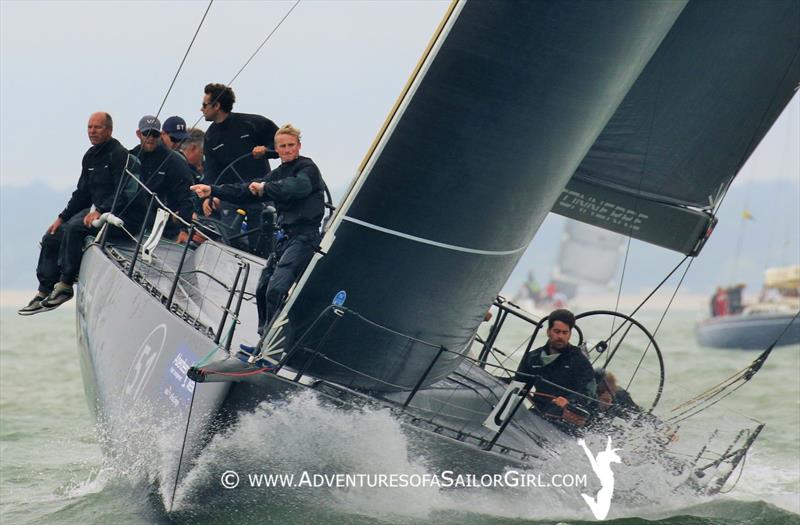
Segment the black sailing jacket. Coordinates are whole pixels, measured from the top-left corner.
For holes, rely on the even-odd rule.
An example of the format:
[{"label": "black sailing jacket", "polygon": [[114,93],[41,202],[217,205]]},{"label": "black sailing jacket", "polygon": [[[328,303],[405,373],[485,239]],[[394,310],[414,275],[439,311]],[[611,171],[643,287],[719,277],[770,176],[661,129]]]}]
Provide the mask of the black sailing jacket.
[{"label": "black sailing jacket", "polygon": [[[153,152],[145,152],[137,145],[130,153],[139,159],[140,165],[140,180],[164,202],[170,209],[178,214],[186,223],[191,223],[193,210],[192,193],[189,188],[194,182],[193,174],[187,162],[179,153],[169,150],[162,142]],[[140,224],[147,207],[149,196],[141,190],[137,195],[136,202],[131,205],[131,213],[136,215],[135,223]]]},{"label": "black sailing jacket", "polygon": [[[212,123],[205,134],[204,145],[204,183],[209,185],[248,182],[265,176],[271,170],[267,158],[277,158],[274,148],[274,136],[278,128],[271,120],[259,115],[239,113],[231,113],[222,123]],[[251,154],[255,146],[265,146],[270,150],[265,158],[255,159]]]},{"label": "black sailing jacket", "polygon": [[319,169],[310,158],[300,156],[293,161],[282,164],[257,182],[265,182],[263,197],[252,196],[248,188],[249,183],[212,186],[212,195],[221,199],[240,204],[262,201],[273,201],[278,213],[278,226],[285,228],[304,226],[320,226],[324,213],[324,191],[325,185]]},{"label": "black sailing jacket", "polygon": [[[548,396],[565,397],[572,403],[576,402],[585,406],[592,403],[583,397],[575,394],[571,391],[579,393],[592,399],[596,398],[594,375],[592,365],[579,348],[570,344],[561,351],[555,360],[545,366],[541,358],[547,348],[547,344],[529,353],[520,365],[517,371],[537,377],[532,379],[528,376],[518,375],[516,379],[520,381],[532,381],[537,393],[548,395],[546,396],[533,394],[538,407],[547,406],[553,398]],[[559,385],[563,388],[554,385]]]},{"label": "black sailing jacket", "polygon": [[[127,150],[117,139],[111,138],[102,144],[90,147],[82,159],[82,170],[77,186],[64,210],[58,216],[65,222],[78,212],[94,205],[97,211],[101,213],[110,211],[119,181],[127,164],[129,155]],[[121,192],[116,205],[116,211],[126,204],[126,192]]]}]

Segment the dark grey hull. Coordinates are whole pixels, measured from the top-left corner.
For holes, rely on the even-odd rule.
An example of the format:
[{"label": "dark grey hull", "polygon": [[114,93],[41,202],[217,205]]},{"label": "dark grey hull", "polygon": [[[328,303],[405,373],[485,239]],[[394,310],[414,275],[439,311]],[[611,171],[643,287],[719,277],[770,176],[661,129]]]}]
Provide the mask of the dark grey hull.
[{"label": "dark grey hull", "polygon": [[[314,391],[334,410],[351,410],[363,407],[389,408],[413,438],[415,450],[424,455],[426,464],[443,469],[468,466],[478,472],[494,473],[510,466],[529,467],[556,455],[570,437],[526,410],[521,410],[492,450],[484,450],[495,433],[481,425],[507,386],[478,367],[463,365],[449,377],[417,393],[407,408],[401,408],[409,393],[399,392],[376,397],[308,376],[293,382],[295,372],[287,368],[278,375],[267,373],[239,377],[221,376],[197,384],[186,377],[187,370],[214,350],[214,329],[201,323],[212,316],[202,308],[194,312],[199,321],[165,310],[157,290],[169,290],[169,280],[162,270],[160,283],[149,288],[127,277],[124,267],[96,245],[91,245],[84,256],[77,296],[77,329],[81,362],[88,402],[100,425],[102,443],[108,455],[136,462],[136,456],[159,454],[162,471],[155,474],[166,506],[170,504],[175,478],[182,480],[191,471],[194,461],[213,437],[262,402],[285,400],[300,392]],[[220,350],[205,367],[228,375],[251,371],[254,367]],[[203,268],[203,258],[213,258],[219,267],[231,255],[208,248],[188,256],[186,268]],[[160,246],[157,252],[166,262],[175,258],[180,251],[175,246]],[[192,311],[190,294],[183,293],[179,311]],[[243,315],[242,338],[256,326]],[[154,269],[143,266],[139,269],[153,282]]]},{"label": "dark grey hull", "polygon": [[[425,465],[432,472],[454,471],[498,475],[510,469],[540,472],[547,461],[551,469],[560,462],[583,461],[581,450],[574,444],[575,429],[561,426],[520,405],[501,435],[483,424],[498,405],[509,385],[467,360],[445,378],[417,391],[371,392],[320,379],[284,365],[277,373],[265,370],[224,349],[225,337],[218,346],[216,333],[230,334],[230,323],[214,323],[233,281],[237,264],[247,262],[257,272],[260,262],[209,242],[187,255],[173,302],[164,307],[182,249],[168,242],[158,245],[154,264],[138,263],[132,279],[126,275],[131,247],[119,246],[105,250],[94,244],[87,249],[83,260],[77,298],[77,327],[83,376],[89,403],[100,424],[100,438],[107,454],[123,465],[156,465],[133,472],[141,482],[154,483],[165,508],[170,511],[176,494],[218,493],[221,472],[203,471],[202,451],[218,436],[231,428],[265,401],[277,411],[295,396],[312,394],[334,415],[367,409],[388,410],[407,436],[408,457]],[[616,428],[609,420],[604,425],[588,429],[587,435],[596,431],[603,441],[612,435],[616,445],[638,450],[631,462],[661,462],[675,473],[675,483],[697,491],[718,490],[728,477],[705,476],[705,483],[697,484],[686,461],[671,454],[663,431],[653,425],[631,437],[625,424]],[[233,348],[255,333],[256,321],[249,291],[231,340]],[[291,418],[277,419],[284,436],[296,432]],[[197,485],[196,466],[208,481]],[[254,446],[275,453],[281,453],[258,441]],[[240,289],[251,290],[256,274]],[[270,492],[262,493],[269,503]]]},{"label": "dark grey hull", "polygon": [[764,350],[780,337],[775,346],[800,345],[800,324],[797,320],[789,326],[794,314],[762,314],[760,315],[734,315],[707,319],[697,325],[695,331],[697,340],[701,345],[716,348],[745,349]]}]

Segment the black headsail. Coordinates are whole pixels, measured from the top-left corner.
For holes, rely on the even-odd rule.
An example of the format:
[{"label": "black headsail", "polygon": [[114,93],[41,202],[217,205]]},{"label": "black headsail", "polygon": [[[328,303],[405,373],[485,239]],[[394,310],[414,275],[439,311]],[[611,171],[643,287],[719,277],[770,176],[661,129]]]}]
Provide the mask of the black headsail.
[{"label": "black headsail", "polygon": [[557,213],[693,256],[699,251],[712,224],[711,209],[794,94],[800,81],[800,3],[796,0],[771,0],[765,3],[748,0],[693,0],[688,4],[653,57],[587,155],[553,209]]},{"label": "black headsail", "polygon": [[[686,2],[611,1],[607,2],[455,2],[344,202],[322,244],[326,256],[317,256],[282,311],[297,337],[305,331],[340,289],[347,292],[346,306],[387,327],[457,352],[464,352],[487,309],[584,156],[681,12]],[[346,317],[327,338],[309,373],[345,384],[379,390],[412,389],[438,351]],[[426,385],[441,378],[457,366],[461,356],[445,352],[427,376]],[[291,364],[298,366],[310,355],[301,351]],[[318,341],[309,336],[302,346],[313,348]]]}]

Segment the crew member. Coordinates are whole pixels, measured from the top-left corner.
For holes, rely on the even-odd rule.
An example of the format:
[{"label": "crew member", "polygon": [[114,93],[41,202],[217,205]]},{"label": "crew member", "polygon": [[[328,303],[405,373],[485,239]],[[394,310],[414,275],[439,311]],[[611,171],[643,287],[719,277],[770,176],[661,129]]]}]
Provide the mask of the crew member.
[{"label": "crew member", "polygon": [[568,343],[575,323],[575,316],[567,309],[557,309],[548,315],[547,344],[528,353],[521,362],[517,372],[517,380],[532,383],[535,388],[534,401],[537,407],[546,414],[555,414],[560,415],[565,407],[579,405],[587,406],[595,397],[596,388],[593,369],[588,359],[579,348]]},{"label": "crew member", "polygon": [[129,164],[129,154],[126,148],[112,137],[113,127],[112,117],[103,111],[91,114],[88,123],[88,138],[92,145],[82,158],[82,170],[76,188],[65,208],[48,228],[41,241],[41,250],[37,266],[38,292],[29,303],[17,312],[21,315],[30,315],[53,309],[73,298],[73,284],[77,278],[82,257],[84,238],[95,230],[91,223],[100,217],[102,213],[120,209],[126,204],[127,192],[117,190],[126,168]]},{"label": "crew member", "polygon": [[301,147],[301,135],[299,130],[288,124],[279,129],[275,135],[275,146],[282,163],[264,178],[247,184],[212,185],[200,184],[191,187],[200,198],[216,197],[236,203],[243,203],[259,201],[272,201],[276,205],[279,240],[260,277],[257,289],[257,299],[260,333],[267,328],[289,289],[305,268],[320,240],[320,227],[324,212],[324,183],[320,171],[311,159],[299,155]]},{"label": "crew member", "polygon": [[[272,121],[260,115],[237,113],[232,112],[235,101],[235,94],[231,88],[223,84],[212,83],[205,86],[201,111],[205,120],[212,123],[205,134],[204,149],[205,155],[203,184],[208,185],[217,185],[241,183],[248,184],[254,180],[263,178],[271,169],[267,158],[279,158],[274,149],[274,137],[278,128]],[[266,257],[266,246],[259,246],[261,221],[261,214],[263,207],[261,203],[252,203],[246,210],[249,230],[253,233],[248,235],[249,251]],[[218,203],[221,221],[230,227],[237,217],[237,207],[227,202],[223,197],[222,202],[211,200],[203,202],[204,215],[210,215]]]},{"label": "crew member", "polygon": [[174,151],[178,151],[182,142],[188,138],[188,134],[185,120],[178,116],[171,116],[164,121],[161,136],[162,141],[167,148]]},{"label": "crew member", "polygon": [[729,304],[727,291],[721,287],[718,287],[716,292],[713,298],[713,316],[727,316],[729,313]]},{"label": "crew member", "polygon": [[180,143],[179,151],[184,157],[193,173],[194,183],[198,183],[202,182],[203,172],[203,145],[205,133],[201,130],[196,128],[191,128],[188,132],[187,138]]},{"label": "crew member", "polygon": [[598,369],[594,371],[594,376],[597,387],[597,403],[596,407],[600,412],[611,416],[616,415],[623,417],[628,417],[633,414],[642,412],[641,408],[634,402],[628,391],[618,386],[616,377],[613,373],[602,369]]},{"label": "crew member", "polygon": [[[180,154],[167,148],[161,139],[163,135],[160,122],[156,117],[147,115],[141,118],[136,133],[141,143],[132,150],[131,154],[137,157],[142,165],[140,179],[147,188],[158,195],[161,201],[187,223],[191,224],[193,211],[192,194],[189,189],[194,181],[193,176],[188,164]],[[140,188],[133,202],[123,216],[127,223],[140,225],[144,222],[150,196]],[[165,227],[164,236],[183,244],[188,238],[188,228],[173,217]]]}]

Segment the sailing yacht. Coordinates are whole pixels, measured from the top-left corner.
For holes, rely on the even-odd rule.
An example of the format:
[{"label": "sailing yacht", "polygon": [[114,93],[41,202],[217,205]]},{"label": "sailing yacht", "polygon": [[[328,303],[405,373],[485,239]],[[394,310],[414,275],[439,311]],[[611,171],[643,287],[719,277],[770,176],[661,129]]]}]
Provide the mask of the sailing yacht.
[{"label": "sailing yacht", "polygon": [[773,344],[777,346],[800,345],[800,323],[793,322],[800,311],[800,265],[770,268],[765,271],[763,287],[757,301],[748,303],[742,302],[743,285],[719,290],[711,300],[720,305],[712,305],[712,316],[697,324],[695,332],[698,342],[705,347],[763,350]]},{"label": "sailing yacht", "polygon": [[[160,479],[166,507],[208,442],[261,403],[276,403],[302,392],[314,392],[334,410],[384,406],[429,448],[432,465],[469,464],[500,472],[510,465],[530,468],[547,458],[558,457],[574,437],[560,425],[525,407],[525,390],[502,378],[514,370],[492,369],[467,357],[477,330],[548,211],[697,257],[715,224],[714,205],[790,99],[800,79],[799,3],[789,0],[761,3],[705,0],[653,2],[484,2],[457,0],[452,3],[329,224],[317,252],[251,357],[236,353],[240,344],[253,344],[257,326],[254,302],[255,277],[266,261],[211,240],[194,249],[161,241],[143,261],[139,242],[113,243],[101,235],[86,250],[81,269],[76,312],[83,375],[89,402],[105,429],[104,441],[113,452],[137,436],[154,434],[175,460]],[[713,467],[738,465],[758,431]],[[695,480],[704,491],[720,490],[730,472]],[[661,391],[643,407],[652,411]]]}]

